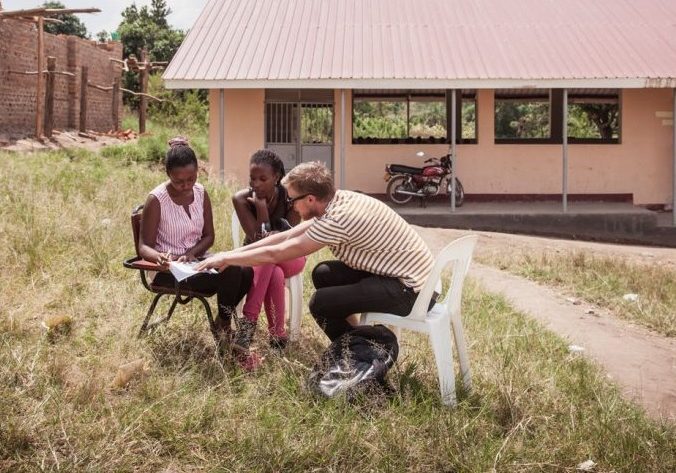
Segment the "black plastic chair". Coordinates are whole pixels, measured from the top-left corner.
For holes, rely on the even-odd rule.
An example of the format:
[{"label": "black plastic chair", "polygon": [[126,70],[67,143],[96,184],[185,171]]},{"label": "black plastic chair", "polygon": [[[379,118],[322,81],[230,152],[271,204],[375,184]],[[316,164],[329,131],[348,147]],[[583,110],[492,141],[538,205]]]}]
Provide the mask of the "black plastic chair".
[{"label": "black plastic chair", "polygon": [[[136,257],[130,258],[123,262],[124,267],[139,271],[142,284],[149,291],[155,295],[151,303],[138,335],[140,337],[147,331],[170,320],[178,303],[184,305],[195,299],[199,300],[204,306],[210,329],[215,340],[219,344],[219,339],[210,306],[206,298],[213,296],[216,292],[198,292],[182,287],[181,283],[176,282],[173,288],[159,285],[155,285],[148,281],[146,271],[162,272],[169,273],[166,267],[145,260],[139,256],[139,247],[141,220],[143,205],[139,205],[132,210],[131,221],[136,252]],[[164,296],[173,298],[167,315],[151,322],[152,317],[159,301]]]}]

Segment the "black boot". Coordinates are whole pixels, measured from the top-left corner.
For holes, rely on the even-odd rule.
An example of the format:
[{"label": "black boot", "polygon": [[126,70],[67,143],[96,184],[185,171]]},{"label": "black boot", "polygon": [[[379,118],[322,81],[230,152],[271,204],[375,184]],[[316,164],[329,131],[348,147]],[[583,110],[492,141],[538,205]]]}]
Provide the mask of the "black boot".
[{"label": "black boot", "polygon": [[256,323],[242,317],[239,328],[235,334],[233,340],[233,348],[237,351],[244,352],[248,352],[250,346],[256,329]]}]

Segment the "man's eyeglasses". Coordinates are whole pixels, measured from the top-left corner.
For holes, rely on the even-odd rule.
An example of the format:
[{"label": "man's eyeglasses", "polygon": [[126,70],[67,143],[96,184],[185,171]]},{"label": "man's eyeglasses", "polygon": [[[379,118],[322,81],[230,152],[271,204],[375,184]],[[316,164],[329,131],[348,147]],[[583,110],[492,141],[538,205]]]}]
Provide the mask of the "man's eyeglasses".
[{"label": "man's eyeglasses", "polygon": [[295,202],[304,198],[311,194],[310,193],[306,193],[292,198],[292,197],[287,196],[286,199],[287,206],[291,207],[292,206],[293,206]]}]

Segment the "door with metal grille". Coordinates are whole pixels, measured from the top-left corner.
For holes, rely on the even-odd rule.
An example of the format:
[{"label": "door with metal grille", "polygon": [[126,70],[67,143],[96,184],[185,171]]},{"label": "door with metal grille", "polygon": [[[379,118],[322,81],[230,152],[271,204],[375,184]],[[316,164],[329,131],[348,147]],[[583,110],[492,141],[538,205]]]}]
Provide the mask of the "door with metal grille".
[{"label": "door with metal grille", "polygon": [[[265,146],[279,154],[282,159],[287,170],[302,162],[319,161],[324,163],[329,169],[333,169],[333,104],[324,97],[303,97],[303,91],[268,91],[266,102],[265,117]],[[306,99],[315,98],[320,100],[302,100]],[[317,95],[317,91],[312,91],[313,95]],[[297,100],[288,100],[292,98]]]}]

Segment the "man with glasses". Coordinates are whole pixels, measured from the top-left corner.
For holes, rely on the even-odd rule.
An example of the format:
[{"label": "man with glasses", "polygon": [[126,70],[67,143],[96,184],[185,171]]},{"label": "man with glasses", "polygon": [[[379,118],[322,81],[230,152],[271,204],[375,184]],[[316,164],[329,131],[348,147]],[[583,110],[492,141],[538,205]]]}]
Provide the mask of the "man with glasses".
[{"label": "man with glasses", "polygon": [[214,255],[198,265],[198,269],[215,268],[222,270],[229,266],[252,266],[273,263],[308,255],[328,246],[337,260],[320,262],[313,270],[312,277],[316,290],[309,303],[309,309],[318,324],[332,341],[352,328],[349,317],[363,312],[385,312],[404,316],[408,315],[433,266],[433,258],[430,251],[417,233],[394,211],[378,200],[361,193],[344,190],[336,190],[330,172],[322,163],[302,163],[292,169],[281,181],[287,191],[287,202],[294,207],[304,221],[290,230],[272,235],[244,247]]}]

